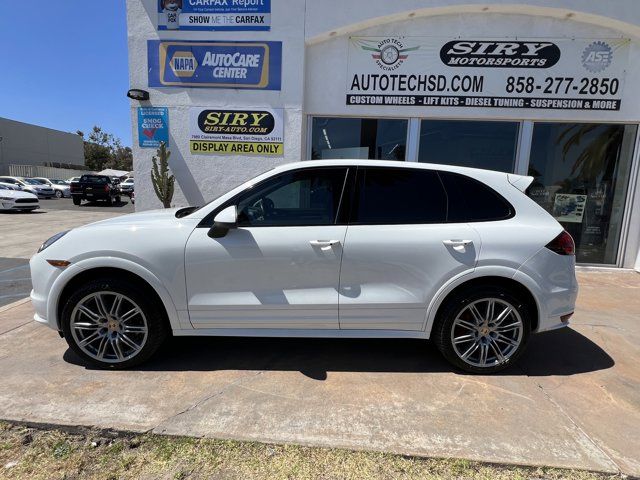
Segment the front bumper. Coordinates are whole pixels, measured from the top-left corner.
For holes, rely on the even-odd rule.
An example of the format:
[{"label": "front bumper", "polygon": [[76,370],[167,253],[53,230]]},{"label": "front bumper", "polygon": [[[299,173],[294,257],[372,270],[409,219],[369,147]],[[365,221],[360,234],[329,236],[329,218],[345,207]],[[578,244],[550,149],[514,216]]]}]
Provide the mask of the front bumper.
[{"label": "front bumper", "polygon": [[31,259],[29,263],[33,288],[30,295],[31,302],[35,311],[34,320],[51,328],[58,331],[59,329],[55,318],[51,318],[48,313],[50,299],[49,294],[55,281],[64,270],[54,267],[47,263],[44,257],[39,254],[35,254]]}]

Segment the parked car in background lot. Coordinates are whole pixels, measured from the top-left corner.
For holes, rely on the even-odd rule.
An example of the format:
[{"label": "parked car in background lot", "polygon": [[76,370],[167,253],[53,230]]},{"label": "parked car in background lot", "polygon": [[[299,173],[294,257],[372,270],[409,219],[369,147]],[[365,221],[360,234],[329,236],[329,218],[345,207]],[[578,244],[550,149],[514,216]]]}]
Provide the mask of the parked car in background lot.
[{"label": "parked car in background lot", "polygon": [[5,189],[16,190],[21,190],[21,187],[18,185],[9,183],[1,182],[0,180],[0,187],[5,187]]},{"label": "parked car in background lot", "polygon": [[80,180],[80,177],[72,177],[70,178],[65,180],[64,182],[70,185],[72,182],[76,182]]},{"label": "parked car in background lot", "polygon": [[134,179],[132,178],[128,178],[119,184],[122,192],[122,194],[127,195],[131,197],[131,195],[134,191]]},{"label": "parked car in background lot", "polygon": [[0,183],[0,210],[31,211],[40,208],[39,201],[36,195],[15,189],[13,186],[7,186],[4,184]]},{"label": "parked car in background lot", "polygon": [[62,332],[70,347],[87,362],[102,367],[129,367],[149,359],[167,335],[401,338],[430,339],[452,364],[469,372],[493,373],[515,362],[532,334],[566,326],[574,308],[577,292],[573,239],[558,222],[524,193],[533,177],[452,166],[352,160],[308,161],[280,166],[248,182],[204,206],[130,214],[61,233],[46,241],[30,262],[36,320]]},{"label": "parked car in background lot", "polygon": [[75,205],[80,205],[82,200],[96,201],[100,200],[104,200],[110,205],[115,202],[120,204],[121,198],[121,192],[119,186],[119,180],[106,175],[99,175],[87,174],[80,177],[79,181],[70,183],[71,194]]},{"label": "parked car in background lot", "polygon": [[49,186],[32,179],[27,179],[20,177],[1,176],[0,178],[0,182],[13,184],[19,186],[22,191],[28,192],[33,194],[40,198],[51,198],[55,196],[55,192],[53,188]]},{"label": "parked car in background lot", "polygon": [[49,186],[54,189],[55,195],[58,198],[64,198],[62,197],[71,198],[70,189],[70,185],[66,184],[63,180],[53,179],[49,179],[42,177],[32,177],[32,179]]}]

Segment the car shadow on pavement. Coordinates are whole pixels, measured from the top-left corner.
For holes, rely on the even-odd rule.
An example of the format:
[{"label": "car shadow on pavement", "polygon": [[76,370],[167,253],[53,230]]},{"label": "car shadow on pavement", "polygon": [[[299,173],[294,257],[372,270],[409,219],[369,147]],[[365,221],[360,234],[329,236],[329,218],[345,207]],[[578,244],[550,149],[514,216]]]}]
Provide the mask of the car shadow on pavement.
[{"label": "car shadow on pavement", "polygon": [[[308,339],[213,337],[177,337],[169,339],[152,360],[135,369],[142,371],[203,371],[226,370],[277,371],[299,371],[308,377],[318,380],[326,380],[328,372],[378,372],[419,373],[456,372],[455,368],[445,361],[432,343],[423,340],[387,339]],[[498,375],[548,376],[553,375],[565,376],[611,368],[615,362],[604,350],[583,335],[571,329],[564,329],[533,336],[525,353],[516,363]],[[63,357],[67,362],[83,366],[84,362],[68,349]]]}]

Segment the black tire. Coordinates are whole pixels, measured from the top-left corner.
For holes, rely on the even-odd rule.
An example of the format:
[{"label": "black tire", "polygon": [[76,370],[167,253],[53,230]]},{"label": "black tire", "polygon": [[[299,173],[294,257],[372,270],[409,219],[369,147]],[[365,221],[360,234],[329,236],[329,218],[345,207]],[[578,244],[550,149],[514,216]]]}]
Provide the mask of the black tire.
[{"label": "black tire", "polygon": [[[147,290],[137,283],[130,280],[110,277],[106,277],[88,282],[77,289],[66,302],[63,308],[61,322],[64,337],[70,348],[88,364],[92,366],[104,369],[125,369],[141,364],[149,359],[157,351],[169,334],[169,326],[166,314],[160,302],[154,300]],[[78,344],[71,330],[71,323],[73,311],[80,301],[97,292],[111,292],[124,295],[135,302],[146,318],[147,333],[146,340],[137,354],[122,361],[115,359],[111,361],[102,361],[86,353]],[[115,348],[111,351],[115,354]]]},{"label": "black tire", "polygon": [[115,197],[115,202],[118,204],[122,203],[121,202],[121,198],[122,197],[119,196]]},{"label": "black tire", "polygon": [[73,199],[73,204],[78,206],[81,205],[81,198],[77,197],[74,196]]},{"label": "black tire", "polygon": [[[447,299],[440,309],[432,331],[432,338],[436,346],[447,360],[456,367],[467,372],[481,374],[488,374],[497,372],[511,366],[525,350],[531,332],[532,318],[531,310],[520,296],[511,290],[500,286],[478,285],[454,294],[451,298]],[[521,335],[519,344],[508,356],[504,361],[498,361],[493,349],[491,355],[497,359],[486,366],[474,365],[464,360],[453,345],[452,332],[456,318],[472,303],[490,298],[511,304],[522,322]],[[462,344],[463,349],[467,344],[471,349],[472,343]],[[517,319],[515,312],[511,318]]]},{"label": "black tire", "polygon": [[108,206],[112,206],[113,204],[113,199],[110,195],[106,200]]}]

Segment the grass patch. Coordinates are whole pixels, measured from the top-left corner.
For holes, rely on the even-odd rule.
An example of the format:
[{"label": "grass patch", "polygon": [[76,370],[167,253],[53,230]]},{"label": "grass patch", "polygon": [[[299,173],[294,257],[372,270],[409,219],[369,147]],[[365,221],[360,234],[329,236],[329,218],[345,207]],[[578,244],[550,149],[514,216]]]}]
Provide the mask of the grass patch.
[{"label": "grass patch", "polygon": [[564,479],[595,480],[616,479],[622,477],[575,470],[494,465],[457,459],[436,459],[408,457],[377,452],[366,452],[287,445],[277,445],[154,435],[107,434],[87,429],[72,433],[54,429],[41,430],[0,422],[0,479],[62,479],[72,478],[95,479],[122,479],[155,478],[173,479],[206,478],[247,480],[322,479],[358,480],[365,479],[460,479],[483,480],[540,479],[559,480]]}]

